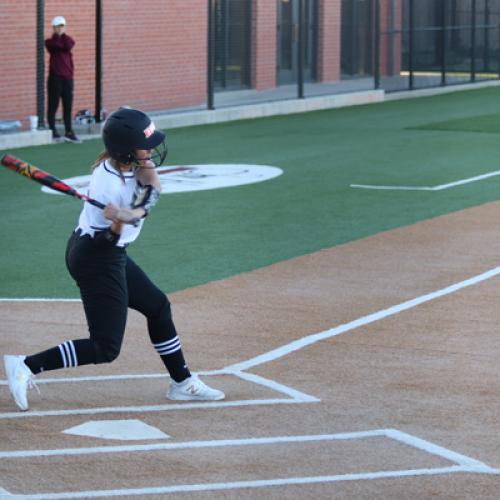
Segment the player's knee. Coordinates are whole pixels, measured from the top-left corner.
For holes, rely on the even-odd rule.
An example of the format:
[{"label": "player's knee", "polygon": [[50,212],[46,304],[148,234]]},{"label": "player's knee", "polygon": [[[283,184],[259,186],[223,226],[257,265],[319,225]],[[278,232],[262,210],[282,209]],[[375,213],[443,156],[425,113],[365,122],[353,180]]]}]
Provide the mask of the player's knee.
[{"label": "player's knee", "polygon": [[96,364],[105,363],[110,363],[114,361],[118,357],[120,353],[120,346],[116,344],[112,343],[102,342],[95,342],[94,344],[96,355]]},{"label": "player's knee", "polygon": [[163,319],[166,320],[170,320],[172,316],[171,313],[171,305],[166,296],[164,296],[164,299],[159,309],[158,317]]},{"label": "player's knee", "polygon": [[170,321],[172,317],[171,312],[171,305],[166,296],[164,294],[156,303],[154,307],[149,311],[148,316],[148,321],[157,324],[161,324]]}]

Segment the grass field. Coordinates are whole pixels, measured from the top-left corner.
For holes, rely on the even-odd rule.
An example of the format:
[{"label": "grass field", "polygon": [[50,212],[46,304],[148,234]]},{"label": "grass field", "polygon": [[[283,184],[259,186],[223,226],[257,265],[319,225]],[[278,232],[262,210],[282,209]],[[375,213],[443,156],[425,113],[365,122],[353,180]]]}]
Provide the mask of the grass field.
[{"label": "grass field", "polygon": [[[285,174],[270,181],[238,187],[163,196],[147,223],[139,240],[128,251],[167,293],[223,278],[370,235],[497,199],[500,179],[495,177],[441,191],[386,191],[353,189],[350,184],[430,186],[448,183],[499,170],[500,88],[488,88],[437,96],[333,110],[171,130],[167,131],[170,151],[166,164],[241,163],[273,165],[282,168]],[[78,291],[64,267],[65,243],[76,222],[82,204],[73,198],[43,194],[35,183],[5,170],[0,172],[1,241],[0,246],[0,297],[78,297]],[[62,178],[89,174],[89,166],[103,147],[100,140],[91,140],[80,145],[64,144],[17,149],[10,152]]]}]

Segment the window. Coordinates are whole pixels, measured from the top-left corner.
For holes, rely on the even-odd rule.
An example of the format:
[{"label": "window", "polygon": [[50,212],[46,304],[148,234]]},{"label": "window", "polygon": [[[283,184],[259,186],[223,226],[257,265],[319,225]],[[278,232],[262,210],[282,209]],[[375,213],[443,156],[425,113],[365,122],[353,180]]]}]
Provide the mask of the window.
[{"label": "window", "polygon": [[215,71],[214,82],[216,90],[249,88],[250,84],[250,37],[251,15],[251,0],[215,0]]}]

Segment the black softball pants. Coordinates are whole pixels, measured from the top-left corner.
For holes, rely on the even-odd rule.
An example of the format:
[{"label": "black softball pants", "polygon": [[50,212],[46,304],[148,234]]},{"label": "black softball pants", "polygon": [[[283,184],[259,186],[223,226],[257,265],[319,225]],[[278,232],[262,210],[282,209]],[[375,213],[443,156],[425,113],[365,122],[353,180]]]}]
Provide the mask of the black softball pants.
[{"label": "black softball pants", "polygon": [[89,330],[89,338],[67,341],[57,346],[26,358],[25,362],[34,373],[68,367],[111,362],[119,355],[124,335],[129,307],[138,311],[146,317],[149,337],[174,381],[185,380],[190,374],[185,362],[180,344],[172,318],[168,298],[147,276],[137,264],[128,256],[124,248],[98,243],[88,235],[82,237],[78,230],[72,234],[67,244],[66,257],[67,268],[79,287]]},{"label": "black softball pants", "polygon": [[66,133],[71,132],[72,128],[72,114],[73,92],[73,80],[67,80],[55,75],[49,75],[47,84],[48,94],[47,117],[49,128],[54,132],[56,131],[55,118],[56,113],[60,100],[62,100],[64,125]]},{"label": "black softball pants", "polygon": [[88,235],[81,237],[79,232],[75,232],[68,241],[66,261],[69,272],[78,284],[88,324],[90,339],[94,342],[95,356],[94,363],[111,362],[118,356],[122,344],[129,307],[140,312],[147,318],[150,339],[153,344],[177,336],[170,312],[170,304],[166,296],[147,276],[142,270],[126,253],[124,248],[113,246],[100,246]]}]

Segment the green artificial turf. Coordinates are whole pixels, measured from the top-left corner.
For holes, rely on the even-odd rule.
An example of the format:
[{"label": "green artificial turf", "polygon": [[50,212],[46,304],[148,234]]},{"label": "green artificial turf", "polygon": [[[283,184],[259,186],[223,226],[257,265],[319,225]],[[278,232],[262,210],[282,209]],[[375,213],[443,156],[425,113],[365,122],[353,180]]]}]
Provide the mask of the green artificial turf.
[{"label": "green artificial turf", "polygon": [[457,119],[441,121],[426,124],[414,129],[427,130],[458,131],[492,133],[500,134],[500,113],[494,113]]},{"label": "green artificial turf", "polygon": [[[487,88],[438,96],[308,113],[177,129],[167,131],[170,151],[166,164],[241,163],[272,165],[282,168],[284,174],[266,182],[216,190],[163,195],[146,224],[139,240],[129,247],[128,251],[166,293],[223,278],[446,213],[496,200],[500,186],[498,177],[437,192],[415,191],[382,191],[351,189],[350,184],[373,184],[419,186],[438,185],[498,170],[499,143],[496,113],[500,113],[500,88]],[[76,223],[82,203],[72,198],[41,193],[38,185],[12,172],[0,171],[1,242],[0,247],[0,297],[78,297],[78,291],[64,267],[64,253],[66,240]],[[62,144],[27,148],[8,151],[62,178],[89,173],[89,167],[102,148],[101,141],[93,140],[80,145]],[[493,133],[470,133],[472,123]],[[434,125],[444,122],[451,124],[443,130]]]}]

